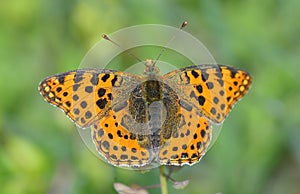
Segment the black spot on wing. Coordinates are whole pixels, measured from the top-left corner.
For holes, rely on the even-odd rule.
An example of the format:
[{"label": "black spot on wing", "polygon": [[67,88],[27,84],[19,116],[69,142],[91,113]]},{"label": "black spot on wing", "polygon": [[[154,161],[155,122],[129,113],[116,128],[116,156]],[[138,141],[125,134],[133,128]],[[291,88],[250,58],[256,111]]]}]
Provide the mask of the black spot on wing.
[{"label": "black spot on wing", "polygon": [[183,100],[179,100],[179,102],[180,106],[188,111],[191,111],[192,110],[192,106],[188,104],[188,103]]},{"label": "black spot on wing", "polygon": [[75,102],[76,101],[79,99],[79,96],[76,94],[74,94],[72,98]]},{"label": "black spot on wing", "polygon": [[115,86],[115,84],[118,78],[116,74],[112,80],[111,79],[112,86]]},{"label": "black spot on wing", "polygon": [[85,92],[90,93],[94,92],[93,91],[93,86],[86,86],[85,88]]},{"label": "black spot on wing", "polygon": [[92,117],[92,113],[89,111],[88,110],[85,114],[86,119],[88,119]]},{"label": "black spot on wing", "polygon": [[84,72],[78,71],[77,71],[74,77],[74,83],[78,83],[78,82],[82,81]]},{"label": "black spot on wing", "polygon": [[103,82],[106,82],[107,80],[110,76],[109,74],[104,74],[101,79]]},{"label": "black spot on wing", "polygon": [[56,92],[59,92],[63,89],[61,87],[57,87],[56,90]]},{"label": "black spot on wing", "polygon": [[111,93],[108,93],[107,95],[109,100],[112,100],[113,98]]},{"label": "black spot on wing", "polygon": [[199,93],[202,93],[203,91],[203,89],[201,85],[197,85],[196,88]]},{"label": "black spot on wing", "polygon": [[106,105],[108,102],[105,97],[104,99],[100,99],[96,101],[97,106],[101,109],[104,109]]},{"label": "black spot on wing", "polygon": [[194,70],[192,70],[191,73],[194,77],[195,78],[199,77],[199,74]]},{"label": "black spot on wing", "polygon": [[190,94],[190,98],[194,98],[197,99],[197,96],[196,96],[194,91],[193,90]]},{"label": "black spot on wing", "polygon": [[203,97],[202,95],[198,97],[198,101],[201,106],[203,106],[205,102],[205,97]]},{"label": "black spot on wing", "polygon": [[224,81],[220,79],[216,80],[218,81],[221,87],[225,86],[224,85]]},{"label": "black spot on wing", "polygon": [[64,77],[66,76],[61,76],[57,78],[59,79],[58,80],[60,84],[64,84]]},{"label": "black spot on wing", "polygon": [[77,91],[80,86],[80,84],[74,84],[73,87],[73,91]]},{"label": "black spot on wing", "polygon": [[187,83],[190,83],[190,78],[185,70],[184,74],[185,72],[185,75]]},{"label": "black spot on wing", "polygon": [[106,92],[106,89],[102,88],[99,88],[98,93],[98,97],[100,97],[100,98],[104,96]]},{"label": "black spot on wing", "polygon": [[80,104],[80,105],[82,108],[86,108],[87,106],[87,102],[86,101],[82,101]]},{"label": "black spot on wing", "polygon": [[213,89],[214,85],[212,82],[207,82],[206,84],[208,88],[209,89]]},{"label": "black spot on wing", "polygon": [[207,70],[202,70],[202,78],[203,82],[206,82],[208,80],[209,74],[205,71]]},{"label": "black spot on wing", "polygon": [[99,79],[98,78],[99,74],[97,73],[93,73],[93,75],[90,81],[94,86],[98,84]]}]

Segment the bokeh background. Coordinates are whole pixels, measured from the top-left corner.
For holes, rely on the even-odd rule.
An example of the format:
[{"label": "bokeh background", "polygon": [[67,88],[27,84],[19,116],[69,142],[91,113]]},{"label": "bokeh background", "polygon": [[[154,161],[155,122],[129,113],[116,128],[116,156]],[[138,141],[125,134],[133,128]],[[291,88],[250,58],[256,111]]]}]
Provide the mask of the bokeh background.
[{"label": "bokeh background", "polygon": [[[217,62],[245,69],[252,73],[254,81],[251,90],[236,107],[225,122],[219,138],[201,162],[191,167],[185,167],[172,176],[177,180],[190,179],[190,184],[183,190],[176,190],[169,186],[170,193],[216,193],[231,194],[240,193],[247,194],[262,193],[267,194],[300,193],[300,71],[300,22],[300,1],[295,0],[277,1],[270,0],[260,1],[251,0],[239,1],[234,0],[220,1],[199,0],[181,1],[177,0],[173,1],[137,1],[133,0],[119,1],[82,1],[11,0],[1,2],[0,11],[0,177],[0,194],[47,193],[53,194],[62,193],[116,193],[112,186],[115,181],[127,184],[151,185],[159,183],[158,168],[145,173],[112,167],[95,157],[84,145],[73,123],[59,110],[44,102],[37,89],[39,81],[47,76],[77,68],[85,53],[99,40],[101,33],[111,33],[124,27],[142,24],[163,24],[177,27],[186,19],[189,23],[185,30],[201,40],[214,56]],[[152,189],[149,193],[159,193],[160,189]]]}]

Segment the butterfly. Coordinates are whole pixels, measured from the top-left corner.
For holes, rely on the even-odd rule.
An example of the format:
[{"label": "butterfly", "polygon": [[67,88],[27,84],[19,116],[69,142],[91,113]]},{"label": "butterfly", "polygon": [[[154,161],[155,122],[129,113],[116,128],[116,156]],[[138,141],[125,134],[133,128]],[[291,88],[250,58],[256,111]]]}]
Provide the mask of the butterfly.
[{"label": "butterfly", "polygon": [[154,164],[163,165],[192,165],[198,162],[206,152],[212,137],[212,123],[218,124],[222,123],[238,100],[242,98],[249,90],[252,80],[250,74],[243,70],[223,65],[209,64],[192,66],[178,69],[160,76],[159,69],[152,60],[146,60],[143,76],[107,69],[80,69],[59,74],[48,77],[39,84],[39,91],[46,101],[60,108],[80,128],[91,128],[91,134],[93,142],[98,152],[106,161],[115,166],[123,166],[137,168]]}]

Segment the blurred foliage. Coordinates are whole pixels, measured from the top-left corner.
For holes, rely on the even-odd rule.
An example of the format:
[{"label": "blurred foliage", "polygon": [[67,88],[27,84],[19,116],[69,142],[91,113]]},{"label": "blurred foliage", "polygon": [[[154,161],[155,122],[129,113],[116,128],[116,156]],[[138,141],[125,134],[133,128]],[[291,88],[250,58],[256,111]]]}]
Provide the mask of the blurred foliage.
[{"label": "blurred foliage", "polygon": [[[238,0],[212,1],[207,0],[173,1],[136,1],[132,0],[120,1],[81,1],[10,0],[1,2],[0,11],[0,97],[0,193],[8,194],[29,193],[114,193],[113,182],[121,182],[127,184],[151,185],[159,183],[157,168],[145,173],[116,168],[104,163],[89,152],[82,142],[73,123],[69,121],[61,111],[46,104],[39,94],[37,88],[39,81],[47,76],[76,68],[85,54],[100,38],[101,32],[110,33],[122,28],[134,25],[151,23],[177,26],[186,19],[190,24],[185,30],[201,40],[212,53],[218,63],[228,64],[248,70],[253,75],[254,81],[250,92],[237,106],[223,125],[223,130],[215,145],[199,163],[191,167],[184,167],[172,177],[179,181],[190,178],[190,184],[183,190],[175,190],[170,187],[170,193],[215,193],[232,194],[236,193],[251,194],[256,193],[275,194],[288,193],[300,193],[300,86],[300,67],[299,63],[300,45],[300,11],[300,1],[294,0],[236,1]],[[157,188],[150,193],[160,193]]]}]

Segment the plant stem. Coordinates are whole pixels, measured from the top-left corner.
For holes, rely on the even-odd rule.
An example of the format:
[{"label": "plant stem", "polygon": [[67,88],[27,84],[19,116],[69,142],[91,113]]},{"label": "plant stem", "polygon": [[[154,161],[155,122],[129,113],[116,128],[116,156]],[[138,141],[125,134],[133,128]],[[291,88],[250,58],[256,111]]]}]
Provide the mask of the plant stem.
[{"label": "plant stem", "polygon": [[162,164],[159,168],[160,172],[160,176],[161,190],[161,194],[168,194],[167,179],[164,172],[164,167]]}]

